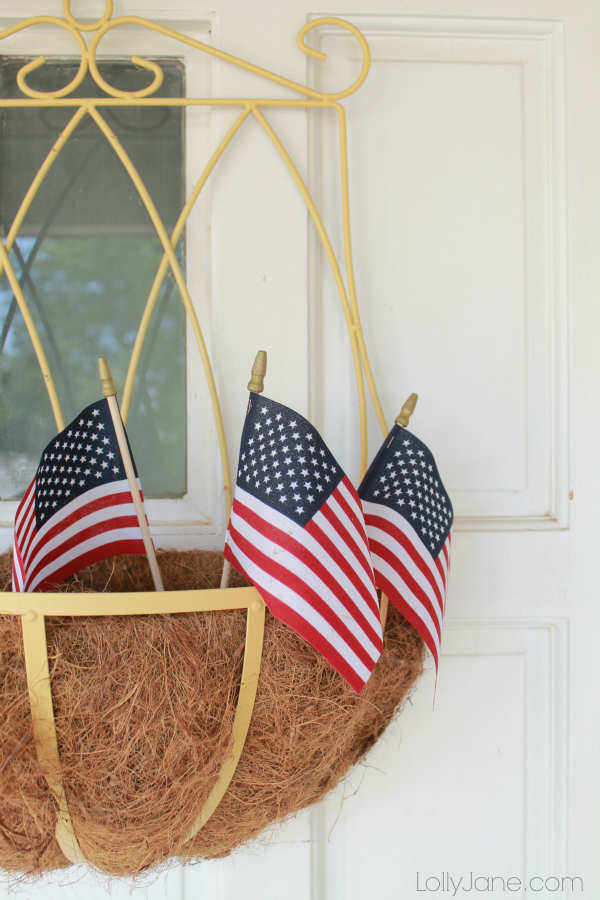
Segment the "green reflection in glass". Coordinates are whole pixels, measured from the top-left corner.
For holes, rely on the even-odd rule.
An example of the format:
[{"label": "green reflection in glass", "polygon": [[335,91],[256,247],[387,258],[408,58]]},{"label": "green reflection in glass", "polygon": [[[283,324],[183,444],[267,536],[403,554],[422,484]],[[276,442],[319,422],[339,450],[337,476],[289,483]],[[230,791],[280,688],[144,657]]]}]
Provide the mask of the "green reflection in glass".
[{"label": "green reflection in glass", "polygon": [[[11,256],[47,355],[67,422],[99,395],[97,356],[106,355],[118,386],[122,390],[132,347],[144,306],[162,256],[161,245],[142,202],[116,155],[93,121],[87,116],[64,148],[46,178],[27,215]],[[132,398],[128,430],[146,497],[179,497],[186,491],[185,315],[178,291],[170,275],[166,278],[153,315]],[[19,498],[33,475],[41,452],[56,430],[47,395],[29,338],[4,275],[0,287],[0,499]],[[181,109],[136,107],[102,111],[148,188],[169,233],[184,203],[184,121]],[[32,180],[73,109],[1,109],[0,114],[0,225],[5,235]],[[149,75],[124,62],[116,61],[100,65],[105,80],[127,91],[142,87]],[[32,75],[32,88],[50,90],[70,81],[77,66],[62,61],[45,67]],[[184,94],[184,71],[180,62],[160,60],[166,77],[160,91],[164,97]],[[20,96],[15,77],[24,60],[0,61],[0,90],[3,97]],[[76,93],[92,97],[101,93],[88,76]],[[181,240],[176,252],[184,267],[184,244]]]}]

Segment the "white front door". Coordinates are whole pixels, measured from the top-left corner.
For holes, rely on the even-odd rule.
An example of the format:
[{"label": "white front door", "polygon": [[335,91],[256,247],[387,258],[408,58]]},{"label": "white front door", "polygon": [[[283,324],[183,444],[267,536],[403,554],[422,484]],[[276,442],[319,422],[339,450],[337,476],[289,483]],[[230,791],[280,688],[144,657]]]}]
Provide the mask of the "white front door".
[{"label": "white front door", "polygon": [[[366,84],[344,103],[348,116],[352,232],[358,296],[370,357],[389,423],[411,391],[421,395],[410,428],[432,448],[456,511],[447,617],[436,696],[431,665],[407,708],[366,761],[332,797],[287,825],[269,848],[260,843],[225,860],[173,871],[146,889],[115,884],[112,896],[222,900],[408,900],[477,895],[556,897],[571,896],[600,897],[600,873],[596,857],[600,780],[597,766],[600,617],[598,578],[600,418],[598,414],[600,317],[600,99],[600,10],[592,0],[392,0],[335,0],[318,15],[340,15],[362,28],[374,60]],[[256,123],[248,122],[212,177],[209,232],[196,226],[197,247],[210,269],[201,314],[215,363],[233,467],[241,430],[248,370],[258,348],[269,351],[268,394],[311,418],[355,482],[358,476],[358,423],[348,344],[336,291],[301,198],[284,165]],[[296,33],[313,15],[305,0],[215,0],[209,13],[192,0],[176,0],[167,11],[184,29],[202,21],[215,46],[300,82],[343,88],[356,77],[358,53],[355,41],[331,26],[318,32],[328,62],[307,61],[295,45]],[[320,207],[337,253],[342,252],[335,121],[326,112],[282,111],[268,113]],[[255,77],[213,62],[207,83],[213,96],[264,96],[265,88]],[[69,873],[10,895],[65,898],[105,896],[107,889]],[[222,516],[209,510],[210,528],[156,525],[155,533],[174,543],[222,543]],[[227,111],[188,131],[188,152],[218,141],[232,121]],[[122,0],[115,11],[167,17],[159,0]],[[30,1],[26,13],[61,13],[60,3]],[[98,17],[101,0],[77,3],[77,15]],[[373,416],[370,453],[382,439]],[[14,17],[14,3],[0,0],[0,14]],[[212,438],[204,442],[207,456],[215,453]]]}]

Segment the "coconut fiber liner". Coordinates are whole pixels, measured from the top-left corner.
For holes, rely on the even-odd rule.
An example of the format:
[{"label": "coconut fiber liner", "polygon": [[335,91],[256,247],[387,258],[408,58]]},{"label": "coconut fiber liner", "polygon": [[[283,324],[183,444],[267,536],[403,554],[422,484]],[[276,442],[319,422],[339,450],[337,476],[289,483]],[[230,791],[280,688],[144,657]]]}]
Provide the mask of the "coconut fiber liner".
[{"label": "coconut fiber liner", "polygon": [[[267,611],[262,663],[255,705],[246,743],[229,788],[210,820],[187,844],[183,838],[200,812],[228,752],[242,666],[246,626],[246,610],[164,616],[53,618],[46,619],[51,681],[63,781],[77,838],[88,861],[106,874],[133,876],[174,858],[189,862],[224,856],[278,821],[323,798],[372,747],[408,697],[423,669],[424,643],[414,628],[390,604],[383,655],[359,697],[312,647]],[[55,838],[56,808],[38,765],[32,734],[20,618],[0,615],[0,868],[30,874],[68,866]],[[148,591],[153,589],[146,558],[139,556],[123,556],[98,563],[56,588],[71,591]],[[166,590],[219,587],[222,554],[197,551],[159,553],[158,560]],[[0,588],[10,590],[11,552],[0,555]],[[248,583],[234,571],[231,586]]]}]

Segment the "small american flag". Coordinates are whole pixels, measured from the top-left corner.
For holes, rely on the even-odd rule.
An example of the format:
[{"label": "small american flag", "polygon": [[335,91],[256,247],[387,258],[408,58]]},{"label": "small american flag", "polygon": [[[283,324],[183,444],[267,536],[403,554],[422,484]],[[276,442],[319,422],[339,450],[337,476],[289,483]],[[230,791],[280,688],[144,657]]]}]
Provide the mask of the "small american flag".
[{"label": "small american flag", "polygon": [[86,409],[46,447],[35,476],[18,508],[15,520],[13,566],[13,592],[42,591],[46,587],[56,584],[90,564],[112,556],[126,553],[145,554],[144,544],[118,444],[107,400],[103,399]]},{"label": "small american flag", "polygon": [[379,609],[360,499],[313,425],[289,408],[251,392],[242,438],[233,509],[226,538],[225,557],[254,584],[272,613],[303,637],[335,668],[357,693],[361,691],[382,652],[382,634]]},{"label": "small american flag", "polygon": [[442,483],[434,458],[426,445],[404,428],[395,424],[359,487],[358,493],[362,501],[377,585],[420,633],[433,656],[437,670],[439,660],[443,618],[445,609],[450,557],[451,529],[453,518],[452,504]]}]

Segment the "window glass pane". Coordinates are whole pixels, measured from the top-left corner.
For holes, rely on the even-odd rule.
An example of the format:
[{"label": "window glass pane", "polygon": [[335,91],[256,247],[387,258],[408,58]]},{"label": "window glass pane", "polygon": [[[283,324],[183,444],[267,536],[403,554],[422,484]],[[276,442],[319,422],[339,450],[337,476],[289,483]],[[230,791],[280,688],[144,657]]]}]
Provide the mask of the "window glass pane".
[{"label": "window glass pane", "polygon": [[[66,423],[100,394],[96,357],[106,355],[121,394],[131,352],[143,310],[162,256],[162,248],[148,214],[126,170],[90,115],[83,118],[47,175],[23,223],[10,256],[37,327],[54,378]],[[128,431],[146,497],[180,497],[186,492],[186,448],[185,313],[170,269],[157,301],[137,375],[128,422]],[[0,499],[20,498],[35,471],[42,450],[56,431],[48,396],[28,334],[5,275],[0,283]],[[123,145],[149,191],[170,236],[184,202],[184,116],[181,107],[102,107],[98,108]],[[0,108],[0,226],[5,237],[31,183],[58,136],[75,112],[74,108]],[[112,61],[98,65],[106,82],[128,92],[146,86],[151,76],[128,62]],[[53,61],[28,76],[28,83],[36,90],[53,91],[67,84],[77,72],[78,62]],[[185,96],[184,67],[178,60],[162,60],[165,81],[155,96]],[[15,76],[27,60],[0,58],[0,95],[4,98],[22,97]],[[103,96],[89,74],[73,96]],[[184,272],[184,246],[181,240],[176,251]]]}]

